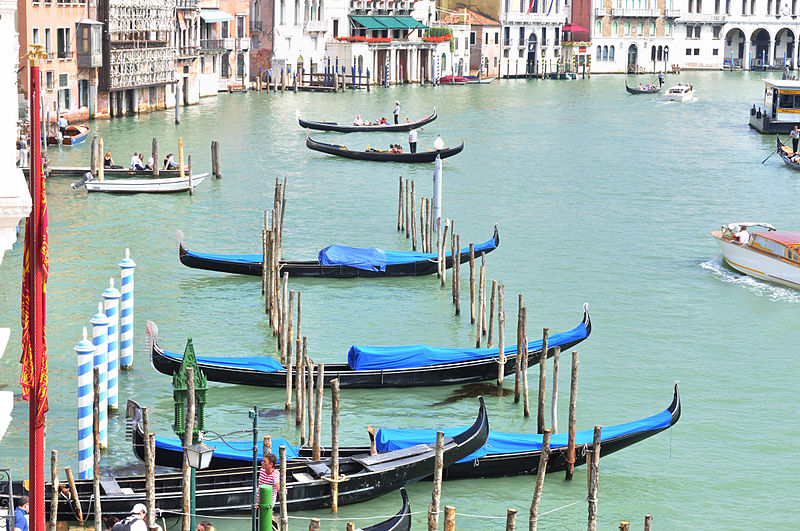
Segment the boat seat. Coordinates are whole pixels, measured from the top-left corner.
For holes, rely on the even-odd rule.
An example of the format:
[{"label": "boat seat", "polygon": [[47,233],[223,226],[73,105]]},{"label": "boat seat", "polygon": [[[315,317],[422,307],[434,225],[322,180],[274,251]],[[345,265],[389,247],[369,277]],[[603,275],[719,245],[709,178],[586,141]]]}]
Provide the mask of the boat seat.
[{"label": "boat seat", "polygon": [[292,473],[293,478],[298,482],[302,482],[303,483],[307,482],[311,482],[315,480],[315,478],[309,474],[304,472],[296,472]]},{"label": "boat seat", "polygon": [[330,476],[331,472],[330,468],[326,463],[309,463],[307,466],[319,477]]},{"label": "boat seat", "polygon": [[99,482],[102,489],[105,494],[111,496],[124,496],[128,495],[119,485],[113,477],[107,478],[101,478]]},{"label": "boat seat", "polygon": [[[365,466],[369,467],[390,461],[395,461],[399,459],[416,456],[427,452],[432,451],[432,447],[425,444],[421,444],[404,449],[380,453],[376,455],[372,456],[367,455],[354,457],[353,459]],[[453,440],[448,437],[447,439]]]}]

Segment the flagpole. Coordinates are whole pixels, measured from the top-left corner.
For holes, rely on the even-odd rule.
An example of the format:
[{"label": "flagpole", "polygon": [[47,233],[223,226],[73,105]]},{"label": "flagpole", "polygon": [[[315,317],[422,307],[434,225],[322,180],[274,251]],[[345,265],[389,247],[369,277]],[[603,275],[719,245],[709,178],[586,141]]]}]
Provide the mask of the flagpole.
[{"label": "flagpole", "polygon": [[32,210],[27,222],[31,228],[26,231],[28,268],[24,271],[29,288],[28,301],[29,307],[28,338],[23,338],[23,342],[29,342],[30,358],[23,361],[29,363],[32,371],[27,380],[29,387],[29,466],[30,529],[38,531],[45,529],[44,437],[44,413],[47,407],[46,370],[44,332],[44,264],[42,258],[43,248],[46,244],[46,227],[43,222],[43,190],[44,186],[40,137],[40,57],[46,57],[42,46],[34,46],[28,55],[30,67],[30,98],[31,166],[32,170],[29,181],[30,193],[33,202]]}]

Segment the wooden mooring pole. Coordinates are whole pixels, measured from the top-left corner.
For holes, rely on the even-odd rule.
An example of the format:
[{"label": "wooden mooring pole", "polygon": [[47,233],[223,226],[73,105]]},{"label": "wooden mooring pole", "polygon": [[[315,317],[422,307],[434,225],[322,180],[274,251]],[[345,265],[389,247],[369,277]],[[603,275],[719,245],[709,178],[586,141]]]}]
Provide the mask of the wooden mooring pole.
[{"label": "wooden mooring pole", "polygon": [[399,178],[399,184],[398,207],[397,232],[403,230],[403,199],[404,195],[403,184],[403,179],[402,174]]},{"label": "wooden mooring pole", "polygon": [[415,186],[414,181],[411,181],[411,211],[410,216],[412,239],[412,250],[415,251],[417,250],[417,238],[416,215],[416,204]]},{"label": "wooden mooring pole", "polygon": [[588,496],[588,531],[596,531],[599,482],[599,464],[601,448],[600,449],[601,433],[601,426],[595,426],[591,453],[587,451],[587,463],[591,458],[591,466],[589,475]]},{"label": "wooden mooring pole", "polygon": [[486,311],[485,269],[485,254],[481,253],[481,264],[479,272],[478,298],[476,340],[476,348],[480,348],[481,344],[482,338],[486,333],[485,327]]},{"label": "wooden mooring pole", "polygon": [[494,345],[494,326],[497,297],[497,281],[492,279],[491,286],[491,291],[488,318],[488,326],[487,347],[491,349]]},{"label": "wooden mooring pole", "polygon": [[537,405],[537,433],[544,433],[545,427],[545,404],[546,382],[546,363],[548,352],[549,328],[543,328],[542,350],[539,362],[539,391]]},{"label": "wooden mooring pole", "polygon": [[455,531],[455,519],[456,515],[454,506],[446,505],[444,512],[444,531]]},{"label": "wooden mooring pole", "polygon": [[[440,255],[441,283],[441,287],[446,287],[447,268],[447,264],[446,251],[448,234],[450,223],[448,219],[444,219],[444,228],[442,233]],[[454,258],[452,254],[450,258]]]},{"label": "wooden mooring pole", "polygon": [[407,239],[410,238],[410,228],[411,206],[411,202],[410,198],[411,190],[409,179],[405,179],[404,196],[404,219],[403,224],[405,232],[405,236]]},{"label": "wooden mooring pole", "polygon": [[645,516],[644,527],[644,531],[651,531],[653,518],[652,515],[648,514],[646,515]]},{"label": "wooden mooring pole", "polygon": [[500,284],[498,288],[498,362],[498,367],[497,386],[502,386],[504,378],[505,366],[505,339],[504,335],[505,327],[504,289],[504,284]]},{"label": "wooden mooring pole", "polygon": [[554,347],[553,362],[553,386],[551,400],[551,429],[552,433],[557,433],[557,414],[558,392],[559,361],[560,355],[560,346]]},{"label": "wooden mooring pole", "polygon": [[280,501],[280,527],[281,531],[287,531],[289,530],[287,502],[287,488],[286,484],[287,476],[287,463],[286,446],[282,444],[279,448],[280,474],[279,499]]},{"label": "wooden mooring pole", "polygon": [[324,363],[319,363],[317,371],[316,397],[315,410],[314,433],[313,460],[318,461],[321,457],[321,443],[320,439],[321,435],[321,422],[323,401],[324,385]]},{"label": "wooden mooring pole", "polygon": [[[285,325],[286,335],[284,338],[284,348],[286,356],[287,375],[286,380],[286,393],[285,410],[290,412],[292,405],[292,393],[293,379],[292,354],[291,350],[293,341],[293,323],[292,325],[293,314],[294,290],[289,291],[287,308],[285,315]],[[285,273],[285,281],[288,286],[288,273]],[[296,365],[293,369],[297,370]]]},{"label": "wooden mooring pole", "polygon": [[99,368],[94,366],[93,371],[93,507],[95,531],[103,531],[103,526],[101,505],[100,482],[100,447],[99,424],[99,397],[100,393],[99,382]]},{"label": "wooden mooring pole", "polygon": [[529,531],[536,531],[538,522],[538,511],[545,478],[547,463],[550,451],[550,443],[551,433],[549,429],[545,429],[543,439],[537,471],[537,477],[532,501],[530,509]]},{"label": "wooden mooring pole", "polygon": [[144,450],[145,460],[145,498],[147,510],[146,522],[149,529],[155,525],[155,453],[154,449],[155,439],[155,435],[150,432],[149,425],[149,411],[147,406],[142,406],[142,423],[145,439],[145,446]]},{"label": "wooden mooring pole", "polygon": [[461,244],[461,240],[460,235],[455,235],[455,255],[455,271],[453,276],[455,307],[455,315],[460,315],[460,311],[461,307],[460,302],[460,254],[459,252]]},{"label": "wooden mooring pole", "polygon": [[432,500],[429,508],[428,517],[428,531],[437,531],[439,515],[441,495],[443,464],[444,432],[437,431],[435,450],[435,461],[433,475]]},{"label": "wooden mooring pole", "polygon": [[151,155],[153,157],[153,161],[152,174],[154,178],[158,178],[160,173],[159,154],[159,145],[158,140],[155,136],[152,140],[152,144]]},{"label": "wooden mooring pole", "polygon": [[58,513],[59,487],[58,468],[58,450],[51,450],[51,499],[50,508],[49,527],[50,531],[56,531],[57,527]]},{"label": "wooden mooring pole", "polygon": [[521,369],[523,353],[523,349],[527,349],[527,345],[523,345],[523,313],[524,303],[523,294],[518,294],[518,311],[517,334],[517,343],[515,365],[515,377],[514,398],[514,402],[518,403],[520,399],[521,387]]},{"label": "wooden mooring pole", "polygon": [[528,371],[529,359],[528,337],[527,330],[527,310],[524,306],[521,311],[522,327],[522,360],[521,364],[522,380],[522,388],[523,410],[524,417],[526,418],[530,417],[529,398]]},{"label": "wooden mooring pole", "polygon": [[572,358],[570,393],[568,428],[568,441],[566,459],[566,473],[565,480],[570,481],[573,475],[576,456],[575,451],[575,434],[576,412],[577,391],[579,360],[578,351],[572,351]]},{"label": "wooden mooring pole", "polygon": [[339,471],[339,448],[338,435],[340,420],[340,397],[339,378],[331,380],[332,405],[331,422],[331,493],[332,500],[331,505],[331,513],[338,513],[338,493]]},{"label": "wooden mooring pole", "polygon": [[506,518],[506,528],[505,526],[506,531],[515,531],[516,519],[517,514],[517,510],[512,508],[508,508]]},{"label": "wooden mooring pole", "polygon": [[74,503],[73,507],[77,510],[76,515],[80,527],[84,527],[84,518],[82,510],[82,506],[72,472],[70,466],[64,468],[69,487],[70,495]]}]

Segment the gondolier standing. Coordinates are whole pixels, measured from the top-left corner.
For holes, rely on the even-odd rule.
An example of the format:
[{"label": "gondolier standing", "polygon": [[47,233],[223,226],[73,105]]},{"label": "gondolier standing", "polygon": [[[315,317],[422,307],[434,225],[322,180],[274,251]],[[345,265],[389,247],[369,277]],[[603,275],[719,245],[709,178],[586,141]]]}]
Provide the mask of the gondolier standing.
[{"label": "gondolier standing", "polygon": [[659,71],[658,75],[659,87],[663,86],[664,82],[664,76],[662,71]]},{"label": "gondolier standing", "polygon": [[793,153],[796,154],[798,149],[798,143],[800,140],[800,130],[796,124],[793,129],[790,133],[792,140],[792,145]]},{"label": "gondolier standing", "polygon": [[411,153],[416,153],[417,142],[418,136],[416,129],[412,129],[409,133],[409,148]]},{"label": "gondolier standing", "polygon": [[399,122],[399,120],[400,106],[399,101],[395,101],[395,106],[393,111],[394,119],[394,123],[396,126]]}]

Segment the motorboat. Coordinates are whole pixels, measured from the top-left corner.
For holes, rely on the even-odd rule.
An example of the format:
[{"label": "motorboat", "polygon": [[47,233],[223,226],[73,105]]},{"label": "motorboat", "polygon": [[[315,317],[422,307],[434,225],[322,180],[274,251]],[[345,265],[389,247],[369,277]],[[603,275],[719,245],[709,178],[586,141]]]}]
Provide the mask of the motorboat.
[{"label": "motorboat", "polygon": [[[725,262],[739,272],[759,279],[793,288],[800,288],[800,233],[796,232],[779,231],[768,223],[743,222],[723,225],[720,230],[711,232],[722,251]],[[749,230],[758,227],[764,230]]]},{"label": "motorboat", "polygon": [[694,89],[692,84],[680,84],[669,88],[664,92],[663,99],[669,101],[684,102],[693,98],[694,94]]}]

